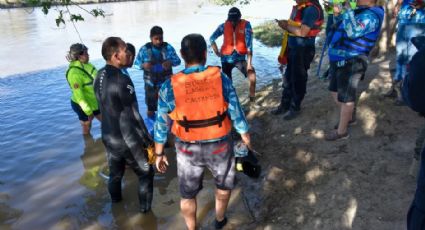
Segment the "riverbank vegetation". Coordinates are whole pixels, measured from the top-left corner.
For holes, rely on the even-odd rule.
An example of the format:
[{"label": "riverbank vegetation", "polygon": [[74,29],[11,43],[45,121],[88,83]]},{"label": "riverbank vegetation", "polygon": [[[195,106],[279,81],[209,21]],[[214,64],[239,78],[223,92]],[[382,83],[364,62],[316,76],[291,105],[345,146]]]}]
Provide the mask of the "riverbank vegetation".
[{"label": "riverbank vegetation", "polygon": [[259,40],[260,41],[264,44],[271,47],[276,47],[281,45],[282,35],[283,37],[283,31],[282,29],[278,27],[277,23],[273,21],[267,21],[253,28],[254,35],[255,39]]}]

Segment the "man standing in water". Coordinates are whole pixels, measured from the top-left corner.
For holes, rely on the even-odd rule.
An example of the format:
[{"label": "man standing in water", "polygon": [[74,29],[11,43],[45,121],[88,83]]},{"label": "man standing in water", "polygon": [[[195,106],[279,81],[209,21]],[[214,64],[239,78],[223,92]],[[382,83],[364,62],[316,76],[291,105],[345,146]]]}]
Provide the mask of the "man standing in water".
[{"label": "man standing in water", "polygon": [[[253,36],[252,28],[249,21],[241,19],[241,13],[239,9],[233,6],[228,13],[228,19],[216,29],[210,38],[211,47],[216,55],[221,58],[223,72],[232,80],[232,70],[236,67],[246,77],[248,77],[250,83],[249,90],[250,109],[258,109],[259,107],[255,102],[256,72],[252,65],[252,60],[253,50],[252,46]],[[218,49],[215,40],[223,34],[223,42],[220,52]]]},{"label": "man standing in water", "polygon": [[134,64],[136,68],[143,69],[144,73],[145,91],[145,101],[148,109],[147,116],[151,118],[157,109],[158,92],[163,82],[171,77],[172,73],[172,66],[178,66],[181,62],[180,58],[177,55],[174,48],[169,44],[163,41],[163,32],[162,28],[158,26],[153,26],[150,31],[150,41],[140,48]]},{"label": "man standing in water", "polygon": [[85,45],[78,43],[71,45],[67,58],[70,63],[66,74],[66,78],[72,91],[71,106],[74,111],[78,116],[82,127],[82,131],[84,135],[90,134],[91,125],[94,115],[101,122],[101,116],[98,108],[98,104],[94,93],[93,84],[93,80],[97,73],[96,69],[89,61],[88,49]]},{"label": "man standing in water", "polygon": [[198,34],[191,34],[184,37],[181,43],[181,54],[185,62],[185,69],[165,82],[159,91],[158,113],[156,118],[154,136],[155,142],[156,166],[159,172],[163,173],[167,170],[168,160],[164,153],[164,143],[166,142],[169,129],[167,125],[168,117],[173,120],[171,132],[176,136],[175,144],[177,156],[177,167],[181,200],[180,204],[182,214],[189,230],[194,230],[196,226],[196,212],[197,208],[196,197],[202,186],[204,168],[208,168],[214,177],[216,188],[215,196],[216,206],[216,214],[215,229],[222,229],[227,222],[225,213],[235,181],[235,162],[233,154],[233,146],[230,133],[232,126],[240,133],[245,144],[250,146],[250,137],[248,131],[248,125],[231,81],[221,72],[219,67],[206,67],[207,47],[204,38]]},{"label": "man standing in water", "polygon": [[108,184],[108,189],[113,203],[122,201],[121,182],[125,170],[125,166],[129,165],[138,177],[139,181],[139,188],[138,193],[140,205],[140,212],[145,213],[149,211],[151,207],[153,192],[153,178],[154,174],[153,167],[148,164],[146,148],[154,143],[147,130],[139,113],[137,101],[134,86],[130,78],[122,73],[121,69],[126,67],[128,63],[129,54],[126,49],[126,45],[123,40],[117,37],[109,37],[102,43],[102,55],[106,61],[106,66],[100,70],[96,78],[94,85],[96,96],[99,102],[99,106],[103,116],[103,120],[101,128],[102,132],[102,138],[107,152],[107,156],[110,173]]}]

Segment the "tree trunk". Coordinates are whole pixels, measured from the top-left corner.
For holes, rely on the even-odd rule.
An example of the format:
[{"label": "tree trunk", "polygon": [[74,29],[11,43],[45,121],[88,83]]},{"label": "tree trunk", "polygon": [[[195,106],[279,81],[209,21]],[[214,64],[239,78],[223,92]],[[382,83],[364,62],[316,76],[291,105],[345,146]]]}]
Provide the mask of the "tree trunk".
[{"label": "tree trunk", "polygon": [[397,20],[396,19],[393,15],[393,11],[395,4],[392,0],[387,1],[385,0],[377,0],[377,4],[383,6],[385,11],[385,15],[381,31],[380,36],[375,47],[371,52],[371,57],[372,59],[378,56],[390,51],[390,50],[395,48],[395,33]]}]

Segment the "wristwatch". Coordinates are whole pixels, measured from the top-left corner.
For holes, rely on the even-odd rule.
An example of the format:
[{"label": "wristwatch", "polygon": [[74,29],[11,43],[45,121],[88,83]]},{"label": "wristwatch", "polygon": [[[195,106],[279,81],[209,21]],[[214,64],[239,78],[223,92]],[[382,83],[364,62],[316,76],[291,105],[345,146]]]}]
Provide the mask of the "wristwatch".
[{"label": "wristwatch", "polygon": [[155,153],[157,152],[154,153],[156,157],[157,156],[164,156],[165,154],[163,150],[161,153]]}]

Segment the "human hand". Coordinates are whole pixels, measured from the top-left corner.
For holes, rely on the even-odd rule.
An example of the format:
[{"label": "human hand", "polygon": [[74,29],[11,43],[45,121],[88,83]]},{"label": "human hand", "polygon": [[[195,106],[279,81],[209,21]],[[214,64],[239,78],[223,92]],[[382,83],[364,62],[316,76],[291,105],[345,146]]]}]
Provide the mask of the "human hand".
[{"label": "human hand", "polygon": [[161,173],[165,173],[167,169],[167,168],[169,165],[167,158],[165,155],[160,156],[156,155],[155,165],[156,165],[157,170]]},{"label": "human hand", "polygon": [[280,27],[285,30],[287,30],[288,24],[288,20],[279,20],[278,23],[279,27]]},{"label": "human hand", "polygon": [[171,61],[168,60],[162,63],[162,65],[163,69],[166,70],[171,69],[172,64]]},{"label": "human hand", "polygon": [[143,64],[143,69],[147,71],[150,71],[152,67],[152,64],[149,62],[147,62]]},{"label": "human hand", "polygon": [[94,115],[92,114],[88,116],[88,121],[92,121],[94,119]]}]

